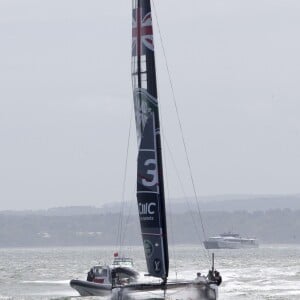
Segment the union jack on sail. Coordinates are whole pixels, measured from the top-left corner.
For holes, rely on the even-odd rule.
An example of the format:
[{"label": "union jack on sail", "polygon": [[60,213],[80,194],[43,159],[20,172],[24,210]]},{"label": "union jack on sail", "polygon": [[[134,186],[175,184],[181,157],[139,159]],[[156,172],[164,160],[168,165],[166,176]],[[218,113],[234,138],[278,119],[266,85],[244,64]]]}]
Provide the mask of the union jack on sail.
[{"label": "union jack on sail", "polygon": [[144,9],[140,8],[137,8],[133,10],[132,28],[132,54],[133,56],[137,56],[144,55],[145,53],[145,48],[152,50],[150,51],[154,51],[153,35],[152,22],[151,12],[149,12],[145,14]]}]

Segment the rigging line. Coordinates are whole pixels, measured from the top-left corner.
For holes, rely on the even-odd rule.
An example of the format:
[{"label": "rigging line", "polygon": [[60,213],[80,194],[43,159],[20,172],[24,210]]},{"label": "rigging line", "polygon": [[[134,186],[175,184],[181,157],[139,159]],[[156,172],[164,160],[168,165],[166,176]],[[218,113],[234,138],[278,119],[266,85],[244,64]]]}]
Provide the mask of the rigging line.
[{"label": "rigging line", "polygon": [[125,198],[126,179],[128,164],[128,158],[130,142],[131,133],[132,123],[133,110],[131,109],[129,110],[131,111],[130,115],[129,130],[127,140],[126,154],[124,170],[123,178],[122,193],[122,199],[119,217],[118,227],[117,236],[117,246],[119,246],[119,250],[121,251],[122,232],[123,220],[124,216]]},{"label": "rigging line", "polygon": [[124,174],[123,187],[122,195],[124,200],[123,201],[124,205],[123,207],[121,223],[120,232],[120,250],[123,245],[122,242],[122,235],[126,233],[124,231],[124,233],[122,232],[124,217],[125,204],[127,204],[125,197],[126,182],[126,178],[128,166],[128,157],[130,145],[131,134],[132,128],[133,111],[132,107],[131,109],[130,120],[128,138],[127,143],[126,158]]},{"label": "rigging line", "polygon": [[[122,221],[124,221],[124,217],[125,219],[125,224],[124,226],[124,222],[122,222],[120,230],[121,231],[120,242],[120,248],[123,248],[124,246],[125,237],[126,235],[129,222],[129,220],[132,208],[133,201],[131,200],[135,197],[130,197],[126,202],[126,206],[125,208],[129,210],[127,212],[128,214],[126,218],[125,213],[126,210],[124,208],[122,219]],[[127,158],[128,161],[128,156],[130,145],[132,127],[133,111],[135,110],[131,109],[130,127],[129,130],[130,130],[128,138]],[[124,195],[125,193],[125,184],[124,186]],[[134,193],[135,191],[135,186],[133,192]],[[128,207],[129,204],[129,209]]]},{"label": "rigging line", "polygon": [[[156,21],[158,29],[161,44],[165,61],[165,63],[168,75],[170,87],[171,87],[172,95],[172,99],[174,103],[178,121],[180,129],[182,141],[184,146],[185,153],[188,166],[194,194],[197,206],[197,211],[200,218],[203,235],[205,240],[207,239],[205,228],[201,211],[200,210],[199,201],[197,196],[196,189],[193,177],[192,172],[190,161],[188,155],[187,148],[183,133],[183,129],[179,115],[179,112],[176,99],[175,94],[173,83],[171,77],[170,69],[169,68],[163,41],[159,23],[156,10],[156,7],[153,0],[152,1],[153,7],[156,18]],[[206,251],[209,253],[209,250]]]},{"label": "rigging line", "polygon": [[[163,113],[160,115],[161,121],[161,128],[162,136],[164,137],[163,142],[164,145],[163,150],[163,157],[165,168],[164,167],[165,177],[166,186],[167,198],[170,199],[169,186],[169,182],[167,174],[167,170],[168,170],[167,166],[167,162],[165,150],[166,139],[164,133],[164,129],[162,117]],[[170,222],[171,239],[173,244],[173,248],[172,250],[174,259],[176,279],[177,279],[177,259],[175,250],[174,245],[175,247],[175,242],[173,226],[173,218],[172,207],[170,203],[170,201],[168,201],[169,218]],[[161,112],[163,112],[161,108],[161,106],[160,105]]]},{"label": "rigging line", "polygon": [[133,201],[129,201],[130,203],[128,214],[125,222],[123,234],[122,233],[121,247],[125,246],[124,245],[125,238],[127,231],[127,229],[129,222],[131,214],[132,206]]},{"label": "rigging line", "polygon": [[[193,224],[195,229],[196,235],[200,243],[202,243],[200,232],[199,233],[197,222],[196,222],[194,214],[187,196],[181,179],[180,174],[176,165],[176,163],[170,147],[165,136],[164,136],[166,147],[167,145],[167,149],[175,170],[176,175],[180,185],[182,192],[184,196],[185,201],[188,207],[188,210],[191,216]],[[204,256],[205,254],[208,258],[209,257],[207,252],[205,251],[204,252]],[[201,249],[203,249],[204,250],[202,246]]]}]

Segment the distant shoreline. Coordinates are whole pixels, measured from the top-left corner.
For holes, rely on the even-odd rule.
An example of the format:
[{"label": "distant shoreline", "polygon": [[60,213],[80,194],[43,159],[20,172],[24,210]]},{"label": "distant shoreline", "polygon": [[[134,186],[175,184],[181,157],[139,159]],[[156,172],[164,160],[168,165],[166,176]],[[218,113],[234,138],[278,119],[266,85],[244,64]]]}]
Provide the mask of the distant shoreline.
[{"label": "distant shoreline", "polygon": [[[54,215],[24,214],[25,215],[0,214],[0,248],[23,247],[27,248],[44,247],[106,246],[117,245],[116,236],[120,213],[110,213],[77,215]],[[251,211],[253,212],[239,210],[233,211],[203,211],[202,215],[206,232],[206,237],[224,232],[236,232],[246,237],[256,237],[261,243],[268,244],[296,244],[300,243],[300,209],[294,210],[286,209],[261,210]],[[200,244],[204,239],[200,225],[199,215],[195,211],[192,216],[190,212],[174,212],[172,217],[168,215],[168,225],[169,231],[175,233],[172,243],[177,244]],[[123,218],[128,221],[124,226],[125,235],[124,239],[128,245],[141,245],[140,225],[137,214],[133,214],[128,218]]]}]

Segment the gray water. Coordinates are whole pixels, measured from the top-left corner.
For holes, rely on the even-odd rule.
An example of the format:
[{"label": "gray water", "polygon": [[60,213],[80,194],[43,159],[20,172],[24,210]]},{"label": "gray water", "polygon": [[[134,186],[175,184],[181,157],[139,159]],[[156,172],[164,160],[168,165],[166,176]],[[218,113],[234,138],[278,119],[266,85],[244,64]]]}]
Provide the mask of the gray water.
[{"label": "gray water", "polygon": [[[69,287],[69,280],[73,278],[86,279],[86,273],[91,266],[100,262],[105,263],[110,263],[115,249],[111,247],[71,247],[66,248],[8,249],[0,249],[0,299],[80,299],[76,291]],[[216,268],[220,271],[223,278],[223,283],[219,290],[219,300],[267,299],[272,300],[300,299],[300,245],[262,245],[259,249],[215,250],[216,262]],[[171,277],[176,277],[175,268],[177,272],[177,277],[193,278],[198,271],[206,274],[210,264],[207,254],[202,248],[194,246],[179,246],[170,249],[171,263]],[[141,247],[135,247],[130,249],[125,249],[125,254],[134,258],[136,269],[145,270],[144,254]]]}]

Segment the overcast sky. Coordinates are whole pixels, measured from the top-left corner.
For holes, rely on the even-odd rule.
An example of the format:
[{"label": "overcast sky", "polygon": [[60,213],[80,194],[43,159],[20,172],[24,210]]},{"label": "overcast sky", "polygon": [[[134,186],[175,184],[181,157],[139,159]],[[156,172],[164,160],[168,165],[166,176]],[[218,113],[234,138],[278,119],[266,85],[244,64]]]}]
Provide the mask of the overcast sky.
[{"label": "overcast sky", "polygon": [[[77,0],[0,0],[0,209],[33,209],[74,205],[96,205],[121,199],[127,141],[132,105],[130,69],[131,25],[131,1]],[[285,194],[300,193],[300,43],[299,39],[300,17],[300,0],[167,0],[155,1],[157,13],[197,190],[199,195],[239,194]],[[185,184],[188,175],[170,88],[159,38],[156,34],[158,82],[163,130]],[[131,132],[128,173],[126,179],[126,197],[134,197],[136,146],[135,127]],[[167,195],[180,197],[183,193],[179,188],[169,154],[166,150]],[[192,195],[192,191],[187,183],[185,194]]]}]

